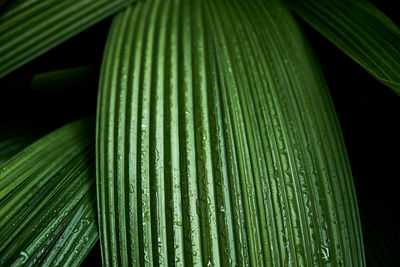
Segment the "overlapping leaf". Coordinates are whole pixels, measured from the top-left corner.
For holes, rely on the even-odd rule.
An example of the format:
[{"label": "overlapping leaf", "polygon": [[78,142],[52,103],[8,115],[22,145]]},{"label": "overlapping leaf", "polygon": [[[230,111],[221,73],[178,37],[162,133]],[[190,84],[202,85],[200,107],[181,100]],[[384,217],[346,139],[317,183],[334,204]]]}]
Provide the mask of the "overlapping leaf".
[{"label": "overlapping leaf", "polygon": [[372,5],[367,0],[336,0],[332,1],[310,0],[286,0],[298,15],[369,72],[373,76],[381,82],[391,88],[395,93],[400,94],[400,28],[393,23],[390,19]]},{"label": "overlapping leaf", "polygon": [[199,0],[147,1],[128,8],[114,19],[108,38],[101,76],[97,128],[97,187],[103,259],[104,265],[123,266],[149,265],[250,266],[319,266],[323,265],[364,266],[364,256],[358,212],[352,178],[341,133],[328,91],[318,66],[293,17],[281,1]]},{"label": "overlapping leaf", "polygon": [[54,91],[61,92],[67,92],[69,93],[78,91],[81,93],[87,91],[89,86],[94,85],[97,83],[92,83],[93,80],[96,81],[98,80],[97,73],[98,75],[98,69],[93,66],[88,65],[86,66],[75,67],[73,68],[61,69],[43,73],[39,73],[33,76],[31,87],[31,90],[36,91],[49,92],[47,91],[54,92]]},{"label": "overlapping leaf", "polygon": [[370,203],[367,207],[361,210],[363,215],[361,220],[362,224],[366,258],[368,266],[400,266],[400,260],[398,248],[400,248],[400,242],[397,237],[397,224],[392,224],[393,222],[389,216],[384,212],[382,212],[382,207],[374,203]]},{"label": "overlapping leaf", "polygon": [[117,11],[123,7],[133,2],[135,0],[115,0],[111,1],[107,0],[40,0],[13,0],[0,9],[0,78],[34,58],[50,49],[58,44]]},{"label": "overlapping leaf", "polygon": [[34,141],[39,138],[38,133],[34,131],[30,131],[22,127],[20,128],[12,128],[8,129],[4,127],[0,127],[0,165],[2,164],[14,155],[30,144]]},{"label": "overlapping leaf", "polygon": [[76,266],[81,262],[98,238],[96,218],[94,163],[94,142],[91,120],[81,120],[67,125],[51,133],[37,141],[6,162],[0,168],[0,266],[18,265],[65,266]]}]

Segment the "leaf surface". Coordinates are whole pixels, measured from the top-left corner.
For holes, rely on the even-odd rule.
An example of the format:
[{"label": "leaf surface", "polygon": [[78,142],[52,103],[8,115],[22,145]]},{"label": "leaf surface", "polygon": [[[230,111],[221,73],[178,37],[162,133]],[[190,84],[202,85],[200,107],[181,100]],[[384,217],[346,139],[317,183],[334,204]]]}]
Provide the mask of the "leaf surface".
[{"label": "leaf surface", "polygon": [[0,266],[18,265],[65,266],[77,266],[87,254],[98,239],[96,216],[94,158],[94,142],[91,128],[92,124],[90,120],[85,119],[71,123],[45,136],[26,148],[2,165],[0,171]]},{"label": "leaf surface", "polygon": [[290,6],[298,15],[319,32],[346,54],[359,64],[375,78],[393,90],[396,94],[400,94],[400,28],[395,24],[384,14],[366,0],[337,0],[331,1],[309,0],[286,0]]},{"label": "leaf surface", "polygon": [[192,1],[146,1],[130,7],[115,17],[109,33],[101,74],[97,119],[97,188],[103,262],[106,266],[166,265],[189,266],[320,266],[325,265],[364,266],[364,256],[357,204],[351,173],[340,129],[328,90],[316,61],[291,13],[281,1],[198,0]]},{"label": "leaf surface", "polygon": [[2,164],[14,155],[33,142],[40,137],[39,133],[28,128],[22,127],[6,128],[8,125],[5,127],[0,127],[0,165]]},{"label": "leaf surface", "polygon": [[112,14],[131,3],[135,1],[133,0],[66,0],[14,0],[9,3],[0,9],[0,78],[64,41]]},{"label": "leaf surface", "polygon": [[55,70],[53,71],[35,74],[32,79],[31,88],[32,91],[47,92],[64,92],[69,93],[78,91],[79,92],[85,92],[89,86],[90,89],[92,80],[98,82],[98,70],[95,66],[89,65],[85,65],[87,66],[82,66],[64,69]]}]

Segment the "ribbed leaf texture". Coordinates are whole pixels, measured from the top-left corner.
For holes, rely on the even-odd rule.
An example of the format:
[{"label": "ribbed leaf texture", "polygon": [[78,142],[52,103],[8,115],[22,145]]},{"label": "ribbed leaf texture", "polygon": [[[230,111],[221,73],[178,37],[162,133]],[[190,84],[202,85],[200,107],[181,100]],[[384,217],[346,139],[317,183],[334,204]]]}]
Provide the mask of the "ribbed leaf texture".
[{"label": "ribbed leaf texture", "polygon": [[23,150],[0,167],[0,266],[18,265],[63,266],[78,266],[98,239],[98,234],[96,218],[96,198],[95,187],[93,121],[89,120],[81,120],[67,125],[47,135]]},{"label": "ribbed leaf texture", "polygon": [[381,12],[366,0],[336,0],[332,1],[310,0],[286,0],[294,11],[303,19],[323,35],[330,41],[364,68],[374,77],[400,95],[400,28],[393,23],[386,15]]},{"label": "ribbed leaf texture", "polygon": [[52,48],[62,42],[115,12],[134,1],[133,0],[41,0],[13,0],[0,9],[0,78],[27,62]]},{"label": "ribbed leaf texture", "polygon": [[392,225],[393,220],[384,212],[382,212],[382,207],[375,204],[369,204],[367,209],[361,210],[363,215],[361,218],[363,232],[366,260],[369,266],[400,266],[400,254],[399,250],[400,246],[400,242],[397,237],[398,230],[397,232],[398,225]]},{"label": "ribbed leaf texture", "polygon": [[31,131],[28,129],[22,129],[24,128],[18,129],[5,129],[4,127],[0,127],[0,165],[2,164],[14,155],[30,144],[34,142],[39,137],[37,132]]},{"label": "ribbed leaf texture", "polygon": [[97,179],[100,231],[103,261],[106,266],[168,265],[225,266],[319,266],[323,265],[364,266],[364,257],[360,224],[353,182],[341,133],[329,94],[319,68],[309,47],[288,9],[281,1],[235,0],[152,1],[147,0],[129,8],[115,17],[109,34],[101,73],[97,131]]}]

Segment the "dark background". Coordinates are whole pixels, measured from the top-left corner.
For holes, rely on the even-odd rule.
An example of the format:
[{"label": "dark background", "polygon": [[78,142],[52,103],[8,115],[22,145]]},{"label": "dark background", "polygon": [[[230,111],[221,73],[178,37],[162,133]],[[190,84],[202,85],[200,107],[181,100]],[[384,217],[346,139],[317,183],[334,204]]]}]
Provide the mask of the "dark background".
[{"label": "dark background", "polygon": [[[359,66],[297,17],[318,59],[329,86],[342,129],[353,173],[359,206],[368,266],[400,266],[400,257],[398,257],[400,235],[398,229],[397,213],[400,202],[399,182],[400,148],[399,127],[400,97],[374,79]],[[5,126],[23,122],[34,127],[43,127],[49,130],[81,116],[95,114],[97,87],[100,63],[107,34],[111,19],[107,19],[57,47],[0,80],[0,113]],[[72,93],[61,90],[50,93],[33,93],[29,91],[31,81],[34,74],[59,69],[81,66],[82,65],[92,66],[93,70],[86,80],[77,83]],[[398,11],[395,7],[395,1],[370,1],[389,16],[396,24],[400,25]],[[101,264],[99,243],[94,248],[82,265]]]}]

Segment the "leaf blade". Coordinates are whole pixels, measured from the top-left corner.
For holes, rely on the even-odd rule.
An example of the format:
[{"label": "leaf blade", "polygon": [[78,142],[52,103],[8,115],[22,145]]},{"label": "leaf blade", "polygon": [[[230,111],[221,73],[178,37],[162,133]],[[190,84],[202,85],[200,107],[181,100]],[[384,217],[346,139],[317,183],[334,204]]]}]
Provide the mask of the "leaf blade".
[{"label": "leaf blade", "polygon": [[[43,264],[48,266],[58,261],[74,262],[78,264],[89,251],[98,238],[96,222],[96,210],[94,186],[94,165],[93,140],[90,129],[91,122],[87,120],[81,120],[67,125],[55,131],[40,139],[7,161],[0,169],[0,233],[2,240],[0,247],[0,261],[1,265],[24,264]],[[84,236],[87,231],[88,236]]]},{"label": "leaf blade", "polygon": [[105,0],[97,1],[61,1],[49,0],[43,1],[29,0],[13,1],[0,11],[0,78],[64,41],[126,6],[135,0],[123,0],[109,1]]},{"label": "leaf blade", "polygon": [[102,252],[104,265],[132,264],[221,265],[265,265],[269,266],[337,264],[363,266],[365,262],[355,192],[341,132],[323,76],[308,45],[286,7],[279,1],[147,1],[130,8],[116,16],[109,33],[101,75],[97,125],[97,179]]},{"label": "leaf blade", "polygon": [[362,0],[346,1],[342,0],[336,1],[320,1],[308,0],[304,1],[292,0],[287,0],[290,6],[297,14],[336,46],[360,65],[375,78],[393,90],[396,94],[400,94],[400,28],[396,25],[387,17],[366,0]]}]

